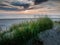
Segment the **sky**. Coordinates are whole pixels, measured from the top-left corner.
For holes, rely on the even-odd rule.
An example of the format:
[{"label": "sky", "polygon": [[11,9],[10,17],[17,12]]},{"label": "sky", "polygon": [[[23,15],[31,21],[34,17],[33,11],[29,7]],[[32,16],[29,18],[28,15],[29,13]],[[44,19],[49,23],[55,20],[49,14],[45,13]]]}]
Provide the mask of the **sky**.
[{"label": "sky", "polygon": [[[28,1],[29,0],[0,0],[0,3],[3,3],[4,1],[13,2],[20,1],[24,2],[28,2]],[[33,1],[29,1],[30,2],[31,2]]]},{"label": "sky", "polygon": [[[9,1],[28,1],[26,0],[6,0]],[[51,1],[60,1],[60,0],[48,0]],[[0,0],[0,3],[4,1],[7,1],[5,0]]]},{"label": "sky", "polygon": [[[7,0],[10,1],[26,1],[24,0]],[[0,2],[2,1],[6,1],[4,0],[0,0]],[[60,0],[53,0],[56,1],[60,1]]]},{"label": "sky", "polygon": [[[2,12],[3,13],[3,11],[6,11],[7,12],[7,11],[16,11],[16,12],[14,12],[15,13],[20,9],[20,7],[17,7],[17,6],[13,7],[9,5],[7,7],[4,7],[2,6],[0,7],[0,11],[2,11],[0,13]],[[39,9],[37,11],[36,10],[33,10],[33,12],[32,11],[25,11],[23,10],[21,13],[24,11],[24,14],[28,12],[29,15],[29,12],[31,13],[32,12],[32,13],[35,13],[34,11],[36,11],[36,13],[38,12],[38,13],[41,13],[39,11],[44,12],[45,13],[44,10],[45,10],[45,6],[43,11],[43,8],[42,8],[42,11],[41,11],[41,9],[40,10]],[[54,7],[55,6],[55,3],[51,3],[51,2],[47,3],[47,5],[50,10],[51,5],[54,7],[55,10],[56,8]],[[21,0],[8,0],[8,1],[21,1]],[[0,0],[0,2],[6,1],[5,0]],[[56,5],[58,4],[58,7],[60,3],[56,3]],[[54,1],[60,1],[60,0],[54,0]],[[57,9],[59,10],[60,8],[59,7]],[[43,6],[45,5],[45,3],[43,3],[44,5]],[[49,4],[50,6],[48,6]],[[13,12],[11,12],[12,14]],[[20,14],[20,12],[18,12]],[[22,0],[25,1],[25,0]],[[51,4],[51,5],[50,4]],[[54,5],[54,6],[53,5]],[[39,7],[39,6],[38,7]],[[57,7],[57,6],[56,6]],[[58,9],[59,8],[59,9]],[[39,11],[38,11],[39,10]],[[9,12],[10,13],[10,12]],[[60,12],[59,12],[60,13]]]}]

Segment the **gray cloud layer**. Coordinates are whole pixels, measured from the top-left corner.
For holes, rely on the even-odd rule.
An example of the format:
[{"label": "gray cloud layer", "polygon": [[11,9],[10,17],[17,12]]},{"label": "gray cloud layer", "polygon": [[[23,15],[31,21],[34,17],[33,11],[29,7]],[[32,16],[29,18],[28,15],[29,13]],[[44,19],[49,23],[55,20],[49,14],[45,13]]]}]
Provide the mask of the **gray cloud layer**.
[{"label": "gray cloud layer", "polygon": [[[14,1],[12,2],[19,1],[23,1],[28,2],[28,0],[0,0],[0,4],[1,3],[5,1],[11,2]],[[60,0],[47,0],[50,1],[60,1]],[[31,0],[31,1],[32,1],[33,0]]]}]

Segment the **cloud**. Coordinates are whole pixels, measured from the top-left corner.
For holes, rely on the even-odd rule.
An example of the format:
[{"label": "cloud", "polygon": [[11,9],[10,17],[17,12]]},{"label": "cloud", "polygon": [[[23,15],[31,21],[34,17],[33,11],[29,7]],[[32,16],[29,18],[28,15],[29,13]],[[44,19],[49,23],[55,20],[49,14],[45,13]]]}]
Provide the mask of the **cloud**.
[{"label": "cloud", "polygon": [[0,0],[0,4],[1,3],[5,0]]}]

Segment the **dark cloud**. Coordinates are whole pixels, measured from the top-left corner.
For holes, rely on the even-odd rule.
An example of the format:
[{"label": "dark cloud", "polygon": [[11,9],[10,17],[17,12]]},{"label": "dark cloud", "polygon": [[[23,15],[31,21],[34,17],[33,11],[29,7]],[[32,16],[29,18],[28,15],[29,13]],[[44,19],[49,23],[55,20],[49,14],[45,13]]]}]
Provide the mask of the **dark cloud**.
[{"label": "dark cloud", "polygon": [[60,0],[48,0],[51,1],[60,1]]}]

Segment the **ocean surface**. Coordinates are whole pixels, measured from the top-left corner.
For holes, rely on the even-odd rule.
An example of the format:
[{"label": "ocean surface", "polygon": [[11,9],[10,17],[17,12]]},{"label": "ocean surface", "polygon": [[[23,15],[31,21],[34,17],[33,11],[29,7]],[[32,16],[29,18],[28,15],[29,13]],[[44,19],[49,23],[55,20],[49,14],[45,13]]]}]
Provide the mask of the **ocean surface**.
[{"label": "ocean surface", "polygon": [[15,24],[18,24],[26,21],[30,21],[32,19],[30,18],[22,18],[18,19],[0,19],[0,27],[4,30],[6,30],[11,26]]},{"label": "ocean surface", "polygon": [[[2,30],[7,30],[10,26],[14,24],[19,24],[19,23],[22,23],[23,21],[31,21],[31,20],[37,19],[38,17],[44,17],[45,15],[35,14],[35,15],[22,15],[22,14],[21,15],[18,14],[18,15],[17,14],[0,14],[0,28],[2,28]],[[60,15],[49,15],[48,17],[51,18],[53,21],[60,21]],[[1,30],[1,29],[0,30]]]}]

